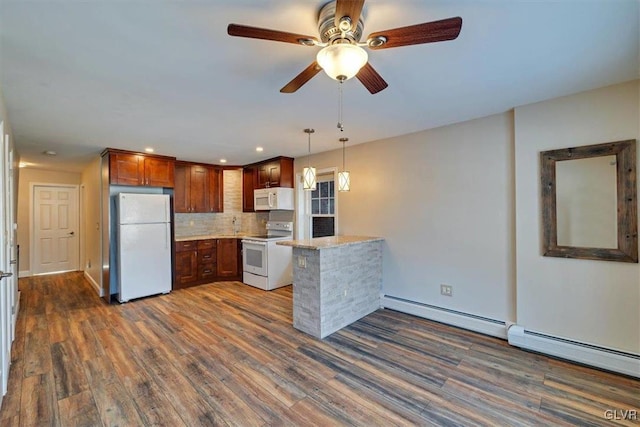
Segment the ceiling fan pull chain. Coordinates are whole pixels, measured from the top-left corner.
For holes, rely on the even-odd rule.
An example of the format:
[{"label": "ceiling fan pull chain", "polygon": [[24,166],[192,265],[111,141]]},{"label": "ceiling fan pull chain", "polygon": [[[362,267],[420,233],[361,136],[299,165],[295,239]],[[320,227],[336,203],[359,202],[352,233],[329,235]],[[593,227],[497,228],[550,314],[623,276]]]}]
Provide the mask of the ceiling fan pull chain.
[{"label": "ceiling fan pull chain", "polygon": [[339,118],[337,125],[337,126],[340,130],[342,133],[344,131],[343,118],[343,80],[340,80],[339,83]]}]

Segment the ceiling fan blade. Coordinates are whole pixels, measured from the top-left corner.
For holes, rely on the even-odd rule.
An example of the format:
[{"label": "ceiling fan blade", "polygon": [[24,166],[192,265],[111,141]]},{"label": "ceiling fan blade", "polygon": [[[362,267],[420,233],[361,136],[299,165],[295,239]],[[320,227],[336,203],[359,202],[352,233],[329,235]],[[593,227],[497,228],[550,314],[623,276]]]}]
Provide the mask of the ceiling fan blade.
[{"label": "ceiling fan blade", "polygon": [[228,25],[228,34],[232,36],[251,38],[276,41],[296,44],[309,45],[313,45],[318,42],[317,38],[305,35],[298,34],[274,30],[247,26],[233,23]]},{"label": "ceiling fan blade", "polygon": [[369,44],[371,49],[382,49],[417,44],[445,41],[457,38],[460,32],[462,24],[462,17],[454,17],[447,19],[398,28],[389,30],[372,33],[368,38],[368,40],[384,37],[387,41],[379,46]]},{"label": "ceiling fan blade", "polygon": [[282,93],[293,93],[295,92],[312,78],[322,69],[315,61],[309,65],[309,66],[283,87],[280,91]]},{"label": "ceiling fan blade", "polygon": [[383,90],[389,86],[386,82],[368,62],[360,70],[356,76],[359,81],[368,89],[371,94],[375,94]]},{"label": "ceiling fan blade", "polygon": [[359,19],[364,5],[364,0],[337,0],[335,16],[334,20],[336,28],[340,28],[340,22],[341,18],[345,17],[349,17],[351,20],[351,28],[352,30],[356,28]]}]

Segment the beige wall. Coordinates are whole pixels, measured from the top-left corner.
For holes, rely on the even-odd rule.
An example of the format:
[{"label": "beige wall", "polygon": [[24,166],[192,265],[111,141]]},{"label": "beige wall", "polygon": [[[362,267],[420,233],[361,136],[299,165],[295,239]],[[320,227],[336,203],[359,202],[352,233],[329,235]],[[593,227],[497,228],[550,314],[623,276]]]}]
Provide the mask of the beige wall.
[{"label": "beige wall", "polygon": [[529,330],[634,353],[640,353],[640,269],[639,264],[541,257],[541,237],[538,158],[539,151],[629,139],[636,139],[640,136],[639,125],[639,83],[635,81],[517,108],[515,112],[517,253],[517,303],[518,323]]},{"label": "beige wall", "polygon": [[[30,245],[31,239],[29,219],[31,206],[30,193],[31,183],[64,184],[80,185],[82,176],[78,173],[73,173],[26,168],[22,168],[19,172],[18,207],[18,215],[17,219],[18,227],[18,243],[20,246],[20,262],[19,269],[21,275],[30,274]],[[80,214],[80,219],[82,222],[82,217]]]},{"label": "beige wall", "polygon": [[83,231],[80,268],[85,270],[85,274],[96,288],[99,294],[101,290],[101,264],[102,262],[101,245],[101,159],[99,156],[81,173],[81,198],[83,201],[81,216],[81,227]]},{"label": "beige wall", "polygon": [[[338,194],[339,234],[371,235],[384,237],[383,292],[388,295],[502,321],[515,321],[515,262],[513,140],[512,113],[505,113],[471,121],[347,148],[347,168],[351,173],[351,192]],[[341,149],[312,156],[312,164],[317,168],[342,167]],[[453,298],[440,295],[440,284],[453,285]],[[307,162],[306,157],[297,159],[296,169],[299,174]]]},{"label": "beige wall", "polygon": [[[385,238],[383,290],[386,294],[417,302],[499,320],[514,321],[529,330],[623,351],[640,354],[640,270],[639,264],[541,257],[538,152],[550,149],[638,138],[640,134],[640,84],[636,81],[517,108],[513,114],[507,113],[431,130],[347,148],[347,168],[352,174],[352,192],[339,194],[339,234],[379,235]],[[342,166],[341,150],[311,155],[311,163],[318,169]],[[440,283],[453,285],[453,297],[440,296]],[[296,160],[297,173],[307,164],[307,157]]]}]

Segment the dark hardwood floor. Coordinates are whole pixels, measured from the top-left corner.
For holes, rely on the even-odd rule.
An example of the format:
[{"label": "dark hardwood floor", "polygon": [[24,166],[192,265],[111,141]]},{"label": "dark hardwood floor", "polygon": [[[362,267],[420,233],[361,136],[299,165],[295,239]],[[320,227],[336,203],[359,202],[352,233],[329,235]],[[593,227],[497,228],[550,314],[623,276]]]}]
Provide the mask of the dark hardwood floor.
[{"label": "dark hardwood floor", "polygon": [[182,426],[232,425],[243,426],[284,425],[330,426],[335,425],[389,426],[394,425],[638,425],[638,420],[621,420],[628,410],[640,411],[640,381],[559,361],[510,347],[506,342],[392,311],[380,310],[321,341],[292,329],[291,287],[266,292],[235,282],[209,284],[119,305],[105,305],[79,273],[20,279],[21,308],[13,350],[9,389],[0,412],[0,425],[140,426],[153,425]]}]

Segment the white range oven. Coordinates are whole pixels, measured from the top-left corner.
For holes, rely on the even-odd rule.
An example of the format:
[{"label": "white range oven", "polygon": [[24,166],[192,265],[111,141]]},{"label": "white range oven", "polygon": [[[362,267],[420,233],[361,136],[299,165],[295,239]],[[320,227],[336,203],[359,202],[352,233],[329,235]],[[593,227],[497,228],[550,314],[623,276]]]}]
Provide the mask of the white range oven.
[{"label": "white range oven", "polygon": [[245,236],[242,241],[243,249],[243,283],[265,290],[271,290],[292,284],[292,247],[275,245],[277,241],[286,240],[292,240],[293,234],[293,222],[269,221],[267,225],[267,235],[259,236]]}]

